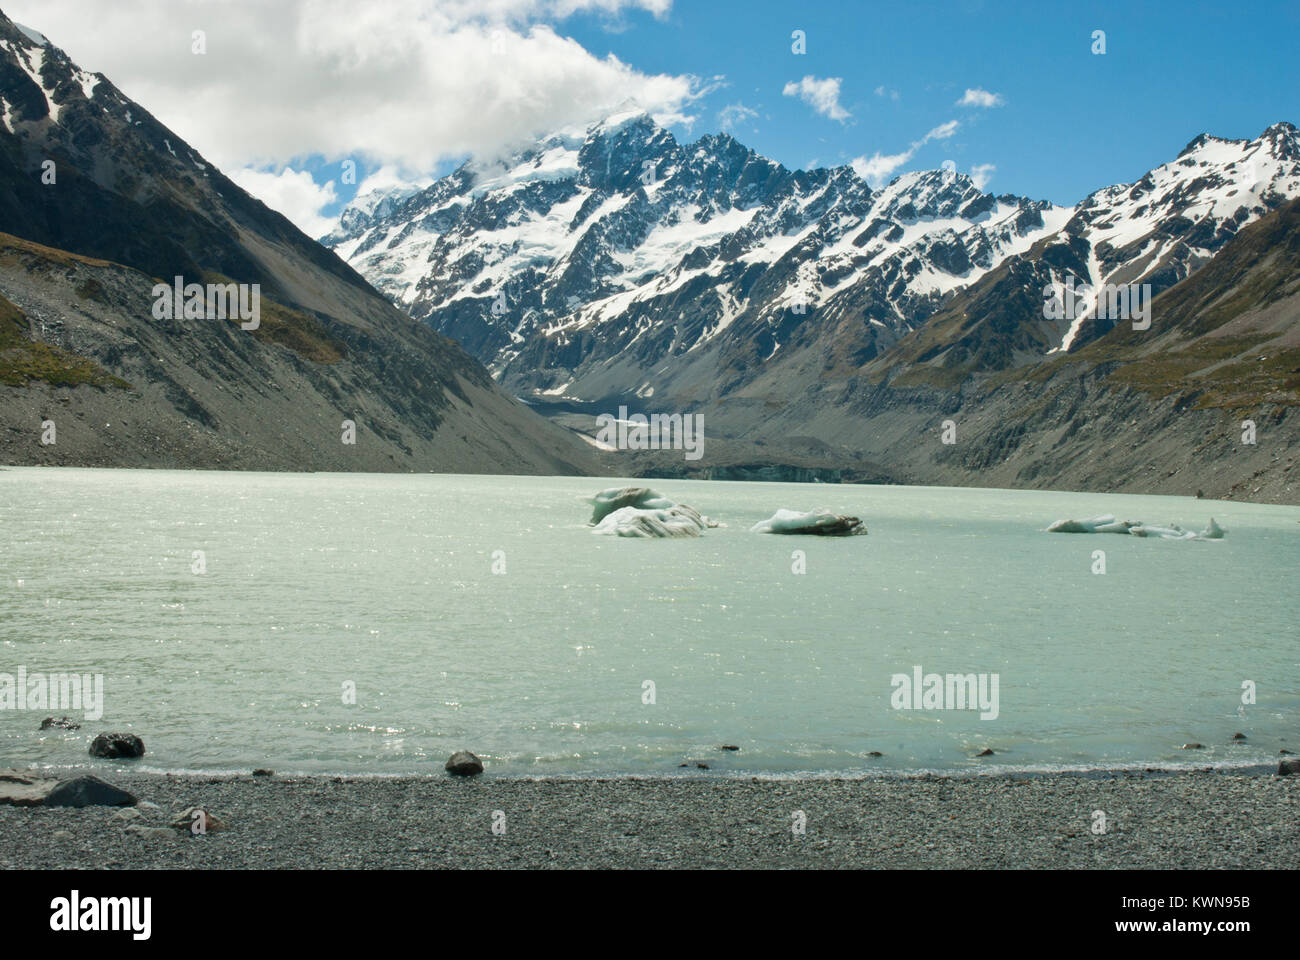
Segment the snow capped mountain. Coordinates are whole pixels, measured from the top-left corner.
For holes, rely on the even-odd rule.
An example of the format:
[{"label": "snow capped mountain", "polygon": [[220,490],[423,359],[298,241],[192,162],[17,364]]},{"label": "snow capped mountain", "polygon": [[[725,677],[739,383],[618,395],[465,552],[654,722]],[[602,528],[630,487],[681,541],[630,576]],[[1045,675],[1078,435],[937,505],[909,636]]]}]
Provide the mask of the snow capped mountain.
[{"label": "snow capped mountain", "polygon": [[[1156,293],[1168,288],[1207,262],[1240,228],[1300,194],[1300,135],[1290,123],[1277,123],[1255,140],[1226,140],[1206,135],[1197,136],[1173,161],[1156,168],[1135,183],[1102,188],[1083,200],[1066,229],[1067,236],[1087,239],[1090,249],[1085,272],[1078,276],[1085,289],[1086,312],[1065,335],[1058,349],[1068,350],[1077,340],[1081,324],[1096,313],[1097,292],[1103,284],[1150,283]],[[1054,282],[1060,279],[1059,272],[1051,275]]]},{"label": "snow capped mountain", "polygon": [[[1073,275],[1075,286],[1094,307],[1100,284],[1140,281],[1164,290],[1206,262],[1239,228],[1300,193],[1300,141],[1293,126],[1279,123],[1251,142],[1199,137],[1176,158],[1132,184],[1100,189],[1074,208],[980,191],[969,178],[951,171],[908,172],[876,192],[849,167],[792,172],[725,135],[709,135],[684,146],[644,114],[626,113],[582,131],[562,131],[501,162],[467,164],[421,191],[368,196],[344,211],[338,230],[323,240],[402,308],[460,342],[519,394],[595,399],[680,392],[715,394],[751,381],[792,347],[826,339],[852,344],[846,359],[857,366],[880,356],[999,266],[1033,255],[1034,320],[1041,321],[1041,289]],[[1090,336],[1077,318],[1031,348],[1040,354],[1072,347]],[[1040,262],[1036,251],[1058,247],[1063,253]]]}]

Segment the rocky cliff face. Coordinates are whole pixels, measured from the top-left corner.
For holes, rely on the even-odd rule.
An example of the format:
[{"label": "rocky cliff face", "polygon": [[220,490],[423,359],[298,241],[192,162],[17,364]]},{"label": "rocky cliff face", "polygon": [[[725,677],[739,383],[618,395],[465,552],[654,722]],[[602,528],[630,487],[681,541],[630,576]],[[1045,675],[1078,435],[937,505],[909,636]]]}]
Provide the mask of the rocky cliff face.
[{"label": "rocky cliff face", "polygon": [[[451,341],[398,311],[353,270],[234,184],[104,77],[81,71],[60,49],[0,16],[0,233],[0,286],[6,319],[0,351],[0,454],[6,462],[279,469],[431,470],[534,473],[583,472],[592,468],[591,447],[502,393],[481,365]],[[222,319],[156,320],[153,285],[179,276],[192,283],[258,284],[265,324],[256,332]],[[40,443],[43,418],[78,427],[58,430],[56,444]],[[344,419],[356,422],[357,443],[342,444]],[[103,371],[88,380],[67,374],[66,367]]]}]

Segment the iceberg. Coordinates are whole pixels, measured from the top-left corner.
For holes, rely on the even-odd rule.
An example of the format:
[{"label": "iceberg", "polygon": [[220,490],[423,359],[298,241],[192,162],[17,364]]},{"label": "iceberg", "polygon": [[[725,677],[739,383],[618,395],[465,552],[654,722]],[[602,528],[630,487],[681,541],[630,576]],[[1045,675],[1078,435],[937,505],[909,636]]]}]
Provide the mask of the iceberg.
[{"label": "iceberg", "polygon": [[632,507],[644,510],[667,510],[676,505],[655,491],[645,487],[623,487],[621,488],[607,488],[594,496],[584,499],[594,507],[590,524],[598,524],[608,515],[622,508]]},{"label": "iceberg", "polygon": [[1115,516],[1107,514],[1088,519],[1074,520],[1059,520],[1049,526],[1046,532],[1079,533],[1117,533],[1128,534],[1131,528],[1140,525],[1130,521],[1118,521]]},{"label": "iceberg", "polygon": [[624,537],[657,538],[698,537],[710,526],[717,526],[688,506],[676,504],[667,509],[641,509],[634,507],[623,507],[607,515],[591,530],[594,534]]},{"label": "iceberg", "polygon": [[1184,529],[1177,524],[1163,526],[1135,521],[1121,521],[1109,514],[1086,519],[1056,521],[1047,528],[1047,532],[1076,533],[1115,533],[1143,537],[1180,540],[1217,540],[1224,538],[1225,532],[1211,516],[1208,528],[1198,533]]},{"label": "iceberg", "polygon": [[647,488],[609,488],[586,500],[593,505],[593,534],[637,538],[664,538],[699,537],[705,529],[720,526],[717,522],[703,516],[692,507],[674,502]]},{"label": "iceberg", "polygon": [[868,531],[866,525],[859,518],[835,514],[823,509],[806,512],[778,509],[773,516],[754,525],[750,532],[780,534],[836,536],[866,535]]}]

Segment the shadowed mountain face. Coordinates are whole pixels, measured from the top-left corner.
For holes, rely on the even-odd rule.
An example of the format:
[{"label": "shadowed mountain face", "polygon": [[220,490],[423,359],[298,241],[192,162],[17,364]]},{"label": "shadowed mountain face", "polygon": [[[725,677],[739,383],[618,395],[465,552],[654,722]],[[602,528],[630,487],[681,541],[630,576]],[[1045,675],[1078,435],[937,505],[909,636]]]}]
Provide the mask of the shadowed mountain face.
[{"label": "shadowed mountain face", "polygon": [[[870,479],[1046,486],[1082,483],[1139,490],[1187,489],[1295,499],[1271,457],[1286,465],[1295,437],[1274,432],[1270,453],[1251,447],[1238,460],[1275,478],[1249,487],[1235,472],[1196,483],[1133,457],[1098,471],[1040,462],[1058,456],[1028,444],[1022,407],[1000,402],[1067,370],[1092,378],[1168,345],[1164,315],[1247,229],[1300,195],[1300,131],[1280,122],[1253,140],[1230,141],[1202,135],[1135,183],[1100,189],[1072,208],[982,192],[966,177],[945,170],[908,174],[875,191],[850,168],[791,172],[721,135],[682,146],[645,116],[632,114],[543,139],[536,147],[491,165],[472,162],[421,191],[395,191],[359,198],[325,240],[400,306],[464,343],[508,386],[574,427],[591,429],[590,415],[616,409],[704,412],[713,451],[726,461],[690,464],[663,455],[638,457],[636,470],[649,474],[807,478]],[[1113,432],[1132,449],[1144,449],[1157,402],[1129,377],[1117,376],[1085,405],[1058,405],[1038,429],[1079,430],[1086,419]],[[1160,427],[1172,450],[1209,432],[1227,437],[1230,411],[1262,403],[1288,423],[1295,392],[1243,390],[1225,404],[1201,397],[1196,415]],[[1153,327],[1128,339],[1108,297],[1133,285],[1153,312]],[[939,445],[941,421],[979,420],[981,441],[967,428],[956,445]],[[1218,328],[1247,306],[1239,299],[1194,321]],[[1237,266],[1258,257],[1258,240],[1230,253]],[[1107,364],[1084,362],[1084,351],[1105,342]],[[1214,352],[1198,340],[1188,350]]]},{"label": "shadowed mountain face", "polygon": [[[590,446],[501,393],[482,366],[451,341],[396,310],[350,267],[233,183],[103,76],[84,73],[57,48],[0,16],[0,277],[5,325],[0,343],[0,455],[6,462],[302,469],[422,470],[537,473],[587,472],[593,464]],[[187,283],[259,284],[264,323],[253,332],[221,319],[159,320],[153,316],[153,284],[180,276]],[[88,363],[111,379],[71,380],[60,369]],[[56,444],[40,444],[40,422],[48,417],[59,425]],[[344,419],[356,422],[356,444],[342,443]]]}]

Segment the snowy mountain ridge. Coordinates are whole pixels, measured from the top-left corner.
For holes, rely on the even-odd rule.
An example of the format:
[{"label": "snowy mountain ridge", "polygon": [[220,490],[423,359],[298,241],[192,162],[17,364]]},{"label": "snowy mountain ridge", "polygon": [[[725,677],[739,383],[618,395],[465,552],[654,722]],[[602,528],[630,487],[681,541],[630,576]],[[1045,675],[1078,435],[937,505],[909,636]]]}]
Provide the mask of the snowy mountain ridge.
[{"label": "snowy mountain ridge", "polygon": [[[1158,292],[1190,274],[1241,228],[1300,192],[1300,138],[1291,124],[1277,123],[1253,141],[1197,137],[1175,158],[1132,183],[1101,188],[1073,207],[980,191],[969,177],[952,171],[909,172],[875,191],[849,166],[792,172],[721,133],[683,145],[644,114],[624,113],[581,131],[561,131],[496,165],[469,163],[423,190],[359,198],[324,241],[405,311],[461,342],[520,395],[615,396],[621,389],[613,368],[641,394],[661,388],[680,358],[743,337],[765,364],[778,355],[794,328],[819,322],[866,324],[873,341],[868,353],[881,353],[920,326],[947,301],[1002,264],[1039,246],[1066,245],[1079,254],[1046,271],[1048,283],[1064,283],[1070,273],[1092,309],[1102,283],[1150,282]],[[1077,346],[1085,335],[1082,318],[1056,333],[1048,352]]]}]

